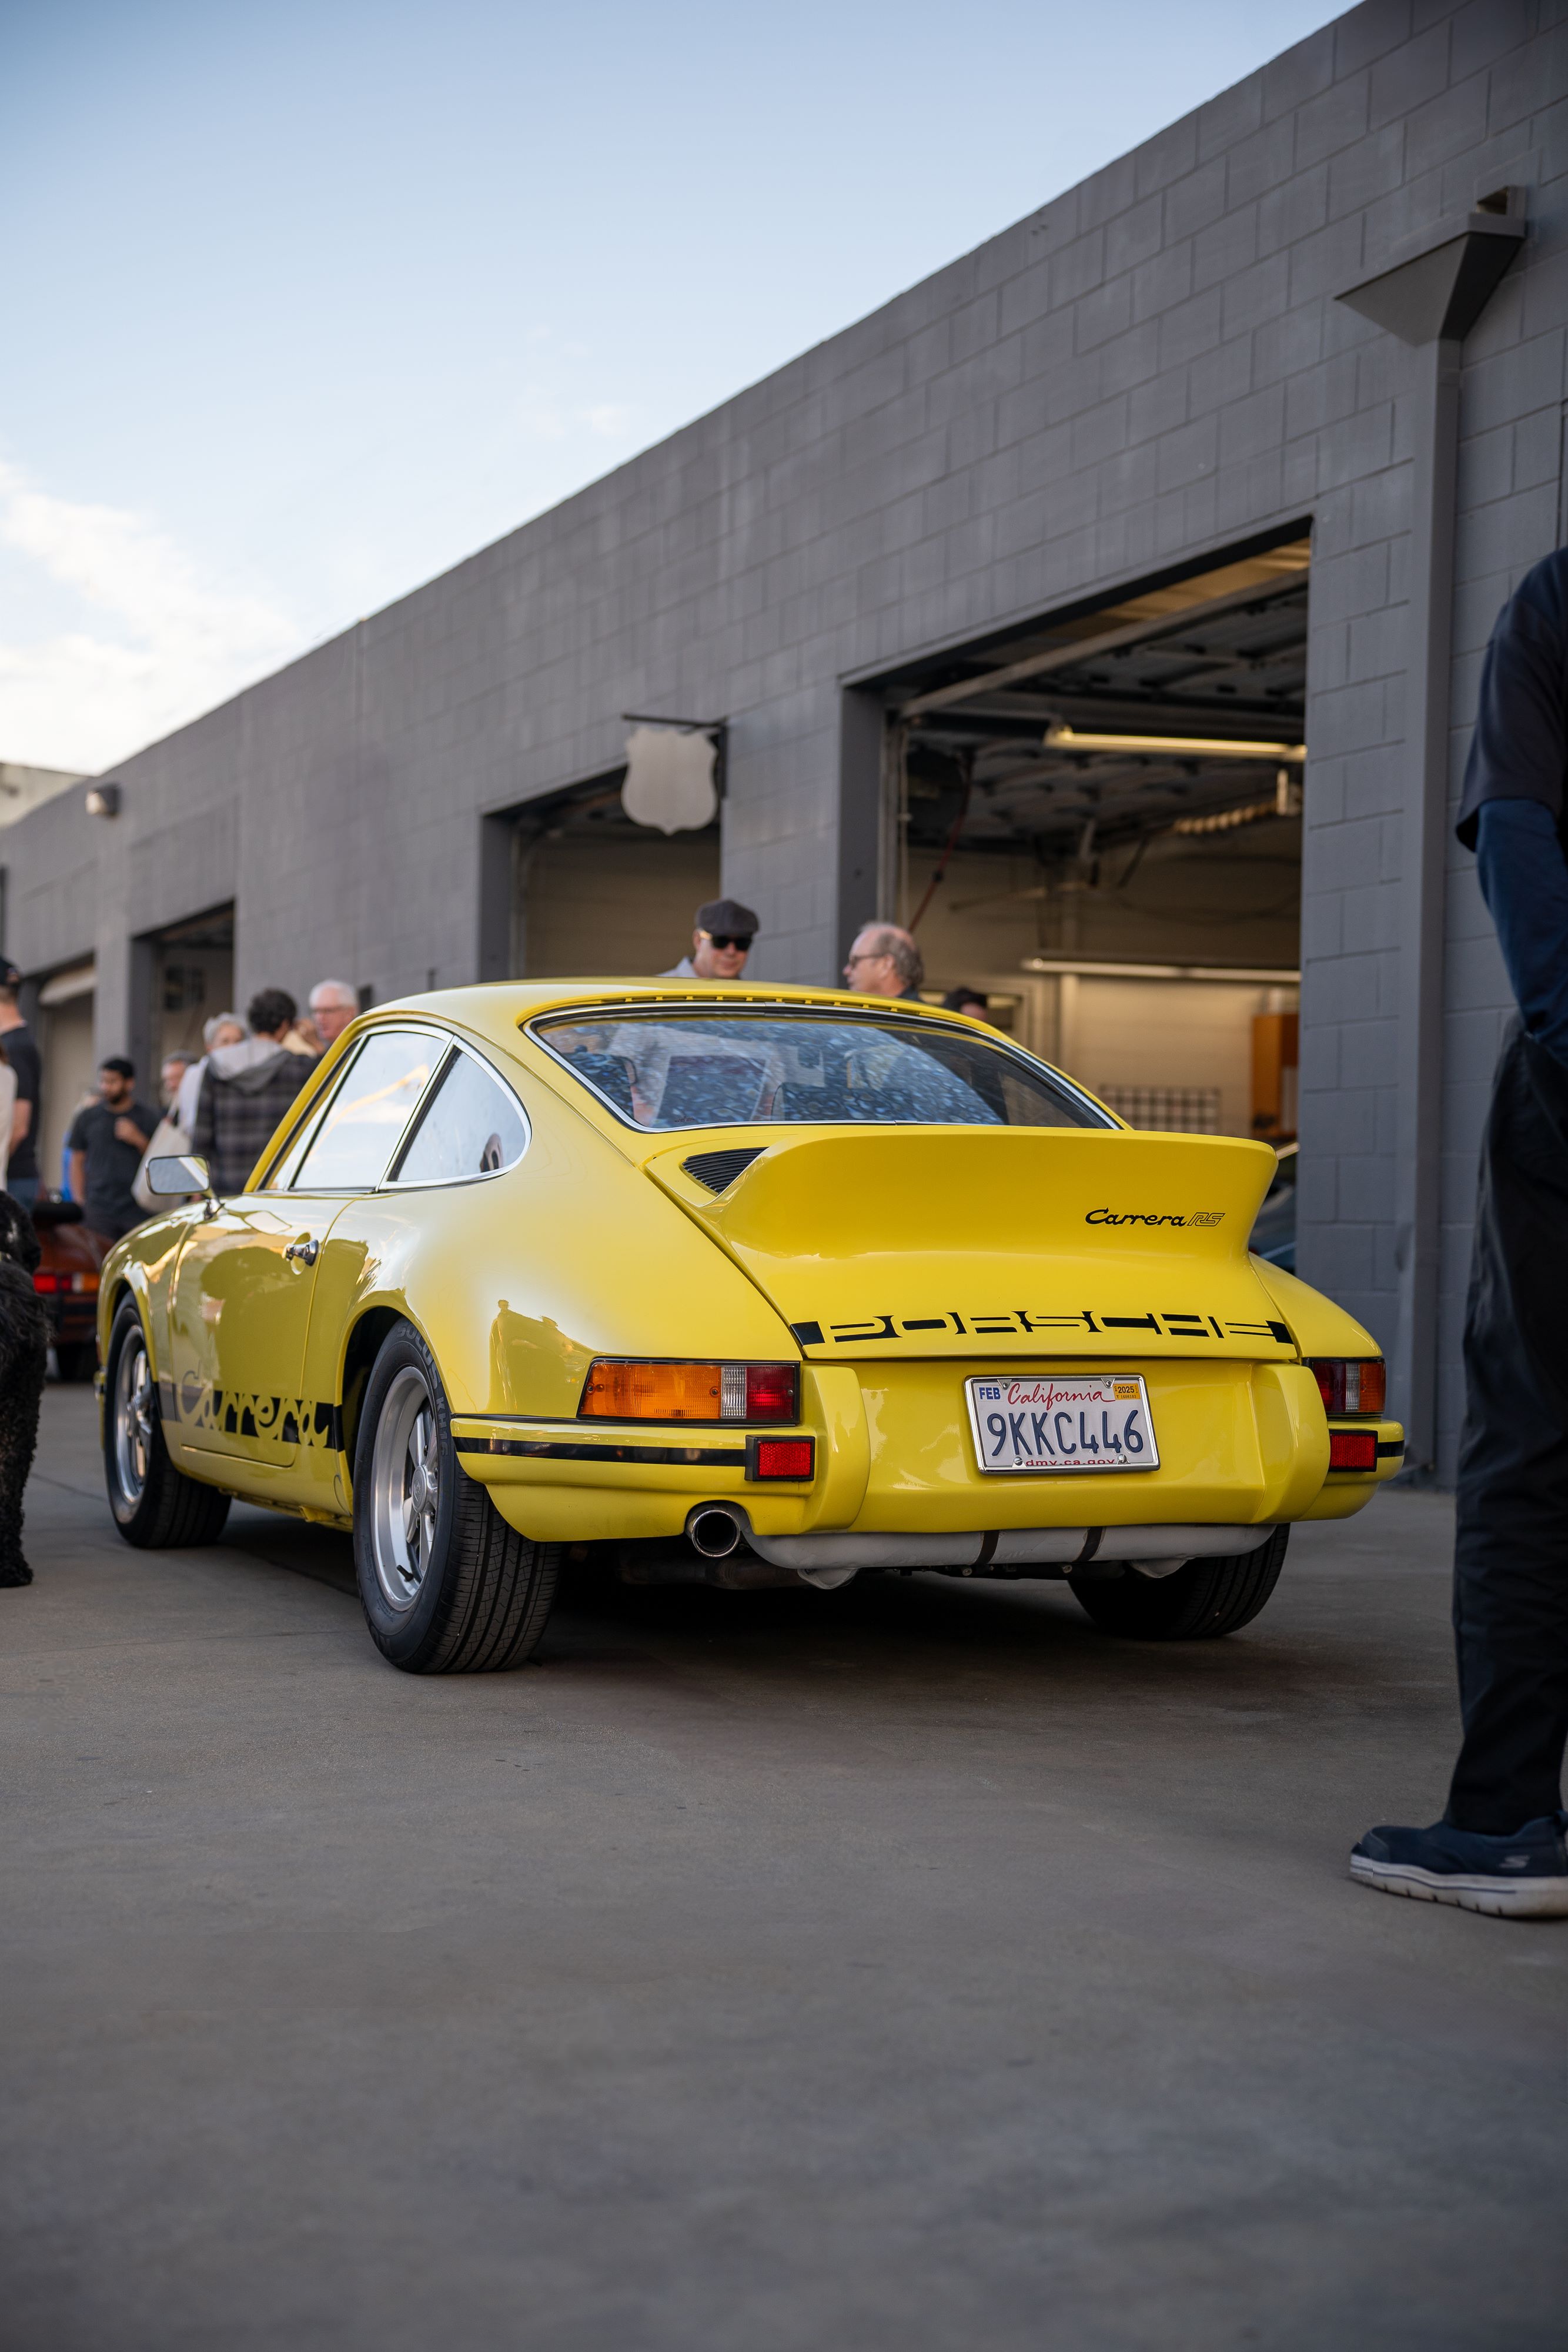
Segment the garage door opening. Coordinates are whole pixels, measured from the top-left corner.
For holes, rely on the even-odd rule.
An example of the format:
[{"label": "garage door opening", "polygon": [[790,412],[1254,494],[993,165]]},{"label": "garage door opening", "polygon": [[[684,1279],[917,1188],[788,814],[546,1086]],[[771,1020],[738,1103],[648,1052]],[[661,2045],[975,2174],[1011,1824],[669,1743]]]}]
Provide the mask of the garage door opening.
[{"label": "garage door opening", "polygon": [[695,909],[720,894],[721,823],[667,835],[632,821],[622,805],[622,772],[618,772],[528,805],[517,814],[511,834],[512,864],[510,971],[526,978],[649,977],[669,970],[690,950]]},{"label": "garage door opening", "polygon": [[138,1069],[139,1081],[151,1099],[163,1058],[176,1051],[198,1057],[204,1051],[204,1024],[217,1013],[233,1010],[235,933],[235,908],[232,901],[152,934],[137,944],[146,949],[148,979],[147,1067]]},{"label": "garage door opening", "polygon": [[984,989],[1000,1024],[1082,1079],[1135,1125],[1292,1139],[1295,1121],[1309,540],[1302,533],[1104,604],[914,665],[880,682],[885,707],[883,903],[919,937],[932,995],[961,983]]},{"label": "garage door opening", "polygon": [[36,1034],[39,1046],[42,1073],[37,1160],[40,1177],[47,1188],[69,1192],[66,1139],[78,1109],[95,1092],[94,1024],[96,994],[96,961],[91,959],[45,976],[38,990]]}]

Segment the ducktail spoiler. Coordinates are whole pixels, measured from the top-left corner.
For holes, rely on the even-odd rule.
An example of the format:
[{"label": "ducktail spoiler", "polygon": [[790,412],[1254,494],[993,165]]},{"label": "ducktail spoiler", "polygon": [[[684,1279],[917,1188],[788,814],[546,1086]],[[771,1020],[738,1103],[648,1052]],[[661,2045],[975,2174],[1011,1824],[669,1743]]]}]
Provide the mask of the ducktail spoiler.
[{"label": "ducktail spoiler", "polygon": [[650,1159],[646,1171],[747,1274],[788,1323],[806,1357],[1292,1357],[1300,1349],[1248,1258],[1247,1237],[1277,1162],[1270,1147],[1246,1140],[1112,1130],[887,1128],[789,1132],[756,1128],[704,1134]]}]

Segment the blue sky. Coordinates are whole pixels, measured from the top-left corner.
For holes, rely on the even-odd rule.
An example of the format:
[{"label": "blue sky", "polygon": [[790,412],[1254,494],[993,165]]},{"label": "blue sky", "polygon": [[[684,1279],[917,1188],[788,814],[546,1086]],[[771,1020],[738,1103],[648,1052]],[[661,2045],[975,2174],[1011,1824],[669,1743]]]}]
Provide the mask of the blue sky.
[{"label": "blue sky", "polygon": [[800,0],[769,12],[696,0],[545,6],[517,0],[0,0],[0,176],[7,323],[0,389],[0,758],[96,771],[489,541],[1035,207],[1339,13],[1309,0],[1119,0],[1113,7],[1009,0]]}]

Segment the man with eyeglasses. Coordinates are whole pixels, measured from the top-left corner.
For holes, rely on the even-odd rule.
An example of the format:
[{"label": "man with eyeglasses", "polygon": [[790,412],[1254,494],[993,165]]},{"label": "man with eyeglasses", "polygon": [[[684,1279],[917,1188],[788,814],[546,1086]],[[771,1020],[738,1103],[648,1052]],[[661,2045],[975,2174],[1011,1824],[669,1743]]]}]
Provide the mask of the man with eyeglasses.
[{"label": "man with eyeglasses", "polygon": [[923,959],[912,933],[889,922],[864,925],[855,938],[843,969],[847,987],[860,994],[918,1001],[925,976]]},{"label": "man with eyeglasses", "polygon": [[734,900],[723,898],[700,906],[695,914],[692,950],[678,964],[659,976],[735,982],[743,975],[748,953],[760,923],[754,911]]}]

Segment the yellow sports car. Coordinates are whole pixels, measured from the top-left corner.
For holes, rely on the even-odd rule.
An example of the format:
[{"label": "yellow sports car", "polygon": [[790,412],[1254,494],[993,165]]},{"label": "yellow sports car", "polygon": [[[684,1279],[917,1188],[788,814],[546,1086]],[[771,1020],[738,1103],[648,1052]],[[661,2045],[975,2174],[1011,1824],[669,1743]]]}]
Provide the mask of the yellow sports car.
[{"label": "yellow sports car", "polygon": [[234,1496],[351,1529],[366,1619],[384,1656],[414,1673],[507,1668],[537,1646],[562,1567],[596,1559],[631,1581],[838,1586],[872,1570],[1064,1579],[1100,1627],[1145,1640],[1226,1634],[1256,1615],[1278,1579],[1291,1521],[1352,1514],[1402,1460],[1375,1343],[1346,1313],[1246,1247],[1276,1159],[1262,1143],[1132,1131],[1082,1088],[979,1023],[910,1004],[797,988],[669,982],[477,986],[385,1005],[350,1027],[312,1076],[238,1197],[214,1199],[200,1160],[154,1162],[153,1189],[183,1202],[128,1234],[104,1262],[99,1303],[102,1422],[109,1501],[127,1541],[154,1547],[214,1540]]}]

